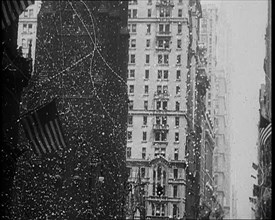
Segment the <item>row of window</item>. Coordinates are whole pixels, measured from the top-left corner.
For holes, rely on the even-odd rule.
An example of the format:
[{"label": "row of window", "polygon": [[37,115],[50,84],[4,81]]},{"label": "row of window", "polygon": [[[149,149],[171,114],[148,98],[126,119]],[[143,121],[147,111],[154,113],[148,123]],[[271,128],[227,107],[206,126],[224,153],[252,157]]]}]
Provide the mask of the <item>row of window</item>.
[{"label": "row of window", "polygon": [[[159,17],[163,18],[166,17],[171,17],[171,9],[169,8],[161,8],[159,11]],[[138,17],[138,13],[137,9],[128,9],[128,18],[136,18]],[[147,17],[150,18],[152,17],[152,9],[147,9]],[[178,12],[177,17],[183,17],[183,11],[182,9],[178,9]]]},{"label": "row of window", "polygon": [[[157,41],[157,49],[170,49],[170,45],[172,42],[168,39],[160,39],[158,40]],[[137,45],[136,43],[136,39],[131,39],[130,42],[130,47],[131,49],[135,49]],[[181,39],[177,39],[177,47],[175,48],[179,49],[182,49],[182,41]],[[148,49],[150,48],[151,44],[151,43],[150,39],[146,39],[145,43],[145,47]]]},{"label": "row of window", "polygon": [[24,11],[23,16],[26,17],[34,17],[34,10],[32,9],[27,9],[25,10]]},{"label": "row of window", "polygon": [[[156,110],[168,110],[168,101],[156,101]],[[133,110],[134,106],[134,104],[133,100],[130,100],[128,104],[128,106],[129,110]],[[180,103],[181,102],[177,101],[175,103],[175,109],[176,111],[180,111]],[[144,110],[149,110],[148,107],[148,100],[144,100]]]},{"label": "row of window", "polygon": [[33,24],[28,24],[24,23],[23,26],[23,33],[25,33],[32,34],[33,32]]},{"label": "row of window", "polygon": [[[170,31],[170,24],[159,24],[159,27],[158,32],[161,33],[169,33]],[[133,23],[132,24],[128,24],[128,29],[130,33],[137,33],[137,24]],[[182,34],[182,24],[180,23],[178,23],[177,28],[177,34]],[[151,34],[151,24],[147,24],[146,29],[146,34]]]},{"label": "row of window", "polygon": [[29,48],[29,45],[32,44],[32,39],[28,39],[22,38],[22,48],[24,49],[25,48]]},{"label": "row of window", "polygon": [[[166,148],[155,148],[154,156],[156,157],[161,156],[165,157],[166,155]],[[131,153],[132,148],[131,147],[127,147],[126,152],[126,156],[128,159],[132,157],[132,151]],[[179,150],[180,149],[176,148],[174,150],[174,160],[179,160]],[[146,148],[144,147],[143,146],[141,154],[141,158],[145,160],[146,158]],[[175,179],[175,176],[174,177]]]},{"label": "row of window", "polygon": [[[169,75],[169,71],[167,70],[158,70],[157,75],[157,79],[159,79],[168,80]],[[135,77],[135,69],[129,69],[128,72],[128,79],[134,79]],[[176,80],[180,80],[181,78],[181,70],[176,70]],[[149,69],[147,69],[145,70],[144,79],[149,79],[150,72]]]},{"label": "row of window", "polygon": [[[157,85],[157,90],[156,95],[158,95],[162,94],[166,95],[170,94],[168,92],[168,85]],[[134,93],[134,85],[128,85],[128,93],[131,95],[135,94]],[[144,93],[145,95],[149,95],[149,87],[150,86],[146,85],[144,87]],[[180,94],[180,86],[176,86],[176,95],[179,96]],[[159,76],[160,78],[157,79],[161,79],[161,77],[162,76]]]},{"label": "row of window", "polygon": [[[167,116],[157,116],[156,115],[155,120],[156,125],[163,125],[163,126],[167,125]],[[134,116],[130,115],[128,117],[128,126],[134,125],[133,124],[133,117]],[[180,117],[176,116],[175,119],[175,127],[179,127],[180,123]],[[143,116],[143,126],[147,126],[148,124],[148,116]]]},{"label": "row of window", "polygon": [[[158,54],[157,59],[157,63],[160,64],[164,64],[169,65],[169,54]],[[136,58],[135,54],[130,54],[129,61],[130,64],[136,64]],[[150,56],[151,55],[147,54],[145,56],[145,64],[150,64]],[[177,55],[176,60],[176,64],[179,65],[181,64],[182,58],[181,60],[181,55]]]},{"label": "row of window", "polygon": [[[166,207],[164,203],[160,204],[161,203],[155,203],[157,204],[152,203],[152,216],[165,216],[165,207]],[[176,219],[177,218],[179,213],[179,209],[177,204],[173,204],[173,219]]]},{"label": "row of window", "polygon": [[[155,133],[155,137],[154,141],[165,142],[167,141],[167,132],[165,131],[156,131]],[[147,133],[148,132],[144,131],[142,133],[142,141],[147,141]],[[127,133],[127,137],[128,141],[132,141],[132,131],[128,131]],[[175,132],[174,139],[175,142],[179,142],[179,132]]]},{"label": "row of window", "polygon": [[[159,0],[158,2],[162,4],[166,4],[167,5],[168,3],[172,3],[176,1],[174,0]],[[138,0],[129,0],[129,4],[131,5],[135,5],[138,4]],[[152,5],[152,0],[147,0],[147,4],[150,5]],[[182,4],[183,2],[183,0],[177,0],[178,4]],[[145,0],[141,0],[143,1]]]}]

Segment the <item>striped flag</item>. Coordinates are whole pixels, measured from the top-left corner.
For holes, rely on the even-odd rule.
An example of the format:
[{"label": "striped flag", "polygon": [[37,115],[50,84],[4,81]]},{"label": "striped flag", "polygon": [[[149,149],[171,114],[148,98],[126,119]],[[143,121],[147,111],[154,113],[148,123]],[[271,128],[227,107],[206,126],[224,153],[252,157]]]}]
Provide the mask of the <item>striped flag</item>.
[{"label": "striped flag", "polygon": [[34,0],[1,0],[1,22],[2,30],[6,28],[11,25],[11,23],[15,21],[19,16],[29,5],[34,4]]},{"label": "striped flag", "polygon": [[31,143],[31,145],[36,155],[40,156],[44,154],[65,149],[66,147],[60,121],[59,120],[58,114],[56,106],[55,99],[54,100],[40,108],[34,111],[28,113],[21,121],[25,132],[27,137]]},{"label": "striped flag", "polygon": [[271,123],[260,114],[259,132],[259,142],[260,146],[266,145],[265,144],[267,140],[271,135],[272,131]]}]

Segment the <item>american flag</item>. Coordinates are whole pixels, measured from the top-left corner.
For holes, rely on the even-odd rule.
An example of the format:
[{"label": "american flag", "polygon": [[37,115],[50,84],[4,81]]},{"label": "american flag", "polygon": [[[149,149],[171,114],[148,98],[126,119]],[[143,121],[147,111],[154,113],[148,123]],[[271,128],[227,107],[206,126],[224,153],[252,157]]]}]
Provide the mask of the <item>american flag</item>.
[{"label": "american flag", "polygon": [[6,28],[11,25],[11,23],[15,21],[19,16],[29,5],[34,4],[34,0],[1,0],[1,22],[2,30]]},{"label": "american flag", "polygon": [[26,114],[26,115],[21,121],[26,135],[29,140],[34,151],[38,156],[56,151],[64,150],[66,147],[60,121],[59,120],[58,114],[56,106],[55,99],[54,100],[39,108]]},{"label": "american flag", "polygon": [[259,132],[259,143],[260,145],[258,146],[262,146],[265,145],[266,142],[269,137],[271,136],[272,132],[272,126],[271,126],[272,124],[260,114]]}]

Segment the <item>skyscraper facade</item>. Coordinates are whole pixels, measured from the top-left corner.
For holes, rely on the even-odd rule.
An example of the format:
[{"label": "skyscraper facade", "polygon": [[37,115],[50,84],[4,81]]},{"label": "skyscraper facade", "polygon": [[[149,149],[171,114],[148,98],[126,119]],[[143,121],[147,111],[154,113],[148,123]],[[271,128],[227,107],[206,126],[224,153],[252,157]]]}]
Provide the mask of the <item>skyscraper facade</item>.
[{"label": "skyscraper facade", "polygon": [[207,3],[202,5],[203,15],[201,26],[201,42],[203,42],[207,48],[207,70],[211,85],[210,91],[208,89],[206,100],[206,108],[213,122],[215,142],[215,147],[213,151],[213,175],[212,177],[214,181],[213,185],[216,198],[221,207],[221,213],[224,218],[230,218],[230,191],[231,187],[230,182],[230,131],[229,116],[230,110],[229,110],[230,78],[230,30],[225,18],[226,15],[222,14],[221,8],[214,4],[209,4]]},{"label": "skyscraper facade", "polygon": [[185,214],[185,207],[186,199],[185,192],[186,178],[185,169],[186,165],[185,160],[186,131],[187,123],[186,114],[187,108],[186,104],[188,47],[190,39],[189,34],[190,17],[189,17],[191,1],[173,0],[157,0],[139,1],[129,1],[128,18],[128,26],[130,33],[128,75],[128,86],[129,106],[127,139],[127,166],[131,169],[129,181],[132,187],[129,197],[128,218],[133,218],[138,216],[155,218],[164,217],[173,217],[182,218]]}]

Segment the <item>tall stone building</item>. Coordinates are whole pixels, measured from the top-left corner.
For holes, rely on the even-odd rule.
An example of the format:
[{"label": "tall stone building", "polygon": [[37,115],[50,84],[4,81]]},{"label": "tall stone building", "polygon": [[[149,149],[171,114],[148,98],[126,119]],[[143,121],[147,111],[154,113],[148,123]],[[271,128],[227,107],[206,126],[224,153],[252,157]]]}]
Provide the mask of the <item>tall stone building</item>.
[{"label": "tall stone building", "polygon": [[[128,118],[127,166],[131,169],[129,180],[132,189],[129,194],[127,215],[129,219],[147,217],[152,219],[163,218],[181,218],[185,217],[186,191],[186,159],[187,113],[188,71],[188,53],[191,52],[189,46],[191,40],[190,30],[196,35],[199,1],[167,0],[157,0],[139,1],[129,1],[128,17],[128,26],[130,33],[128,76],[129,111]],[[196,49],[195,43],[192,48]],[[193,71],[193,80],[195,75]]]},{"label": "tall stone building", "polygon": [[202,5],[203,17],[201,21],[200,38],[201,42],[204,43],[207,49],[207,73],[210,80],[211,87],[208,91],[206,97],[206,108],[213,122],[213,126],[215,142],[215,147],[213,151],[213,192],[219,204],[220,215],[226,218],[230,218],[230,187],[231,189],[230,180],[230,131],[229,116],[230,112],[229,110],[230,78],[231,67],[230,58],[230,29],[226,21],[226,16],[222,8],[214,4],[206,3]]},{"label": "tall stone building", "polygon": [[[124,209],[125,201],[125,184],[127,180],[126,160],[125,156],[127,120],[127,70],[128,48],[127,13],[128,3],[124,1],[43,1],[37,20],[37,35],[34,72],[29,87],[25,90],[22,108],[22,113],[36,108],[56,98],[57,107],[65,137],[67,148],[64,152],[44,155],[40,158],[36,158],[31,151],[25,154],[18,164],[18,171],[16,177],[14,220],[20,217],[27,219],[41,218],[50,219],[123,219],[125,215]],[[29,145],[23,133],[21,137],[21,144]]]}]

